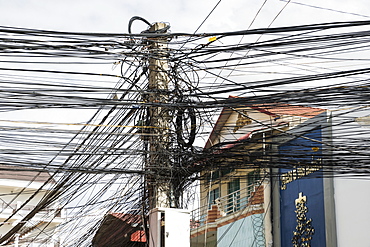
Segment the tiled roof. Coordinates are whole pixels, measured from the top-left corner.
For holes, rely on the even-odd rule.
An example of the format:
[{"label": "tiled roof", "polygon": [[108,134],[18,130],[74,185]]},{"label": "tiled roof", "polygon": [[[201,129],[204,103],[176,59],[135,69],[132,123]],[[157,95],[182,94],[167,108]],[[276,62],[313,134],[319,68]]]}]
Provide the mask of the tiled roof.
[{"label": "tiled roof", "polygon": [[[312,118],[326,111],[325,109],[316,108],[304,106],[284,104],[280,103],[258,104],[249,104],[245,102],[234,108],[241,108],[248,107],[252,109],[256,110],[260,112],[274,117],[285,116],[296,116],[301,117]],[[221,112],[217,121],[205,145],[205,149],[211,147],[222,129],[227,120],[232,113],[234,111],[229,108],[224,107]],[[237,96],[229,96],[229,98],[236,98],[245,99]]]},{"label": "tiled roof", "polygon": [[268,115],[279,116],[283,115],[294,116],[304,117],[311,118],[321,113],[326,111],[326,110],[318,108],[314,108],[310,107],[293,105],[283,104],[278,103],[276,104],[258,104],[250,105],[251,108],[259,111]]},{"label": "tiled roof", "polygon": [[93,238],[92,242],[92,246],[100,247],[104,247],[108,246],[110,247],[133,246],[145,247],[146,238],[145,233],[142,228],[142,219],[140,215],[127,214],[123,213],[110,213],[105,216]]},{"label": "tiled roof", "polygon": [[111,213],[109,214],[116,218],[121,220],[129,224],[136,223],[141,223],[142,220],[140,215],[127,214],[123,213]]}]

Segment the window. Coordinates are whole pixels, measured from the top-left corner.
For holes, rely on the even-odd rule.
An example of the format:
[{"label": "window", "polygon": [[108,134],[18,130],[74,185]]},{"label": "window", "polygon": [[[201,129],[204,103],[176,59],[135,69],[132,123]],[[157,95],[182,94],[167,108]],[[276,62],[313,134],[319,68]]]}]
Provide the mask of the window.
[{"label": "window", "polygon": [[215,189],[209,192],[209,201],[208,205],[211,210],[211,207],[214,203],[215,205],[215,200],[220,197],[220,189],[218,188]]},{"label": "window", "polygon": [[260,180],[260,174],[259,170],[255,170],[251,172],[250,172],[247,174],[248,186],[254,184],[259,180]]},{"label": "window", "polygon": [[237,178],[228,183],[228,198],[227,211],[226,209],[227,214],[237,211],[240,207],[240,180],[241,179]]},{"label": "window", "polygon": [[207,174],[207,181],[212,181],[212,182],[217,180],[226,175],[234,171],[236,169],[232,168],[221,168],[223,169],[216,170]]},{"label": "window", "polygon": [[260,178],[260,174],[259,170],[255,170],[253,171],[248,173],[247,176],[247,188],[248,186],[247,193],[247,194],[248,199],[251,195],[252,191],[254,191],[254,187],[258,180],[259,182]]},{"label": "window", "polygon": [[220,173],[221,177],[226,175],[234,171],[236,169],[232,168],[224,168],[220,170]]}]

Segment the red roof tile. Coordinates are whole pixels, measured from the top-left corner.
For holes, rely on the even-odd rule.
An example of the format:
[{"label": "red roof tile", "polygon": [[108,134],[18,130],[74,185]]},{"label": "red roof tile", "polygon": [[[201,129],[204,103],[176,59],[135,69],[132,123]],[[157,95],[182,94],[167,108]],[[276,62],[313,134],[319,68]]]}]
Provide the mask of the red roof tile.
[{"label": "red roof tile", "polygon": [[302,106],[283,104],[278,103],[276,104],[258,104],[250,105],[251,108],[259,111],[268,115],[279,116],[283,115],[294,116],[304,117],[311,118],[327,110],[316,108]]}]

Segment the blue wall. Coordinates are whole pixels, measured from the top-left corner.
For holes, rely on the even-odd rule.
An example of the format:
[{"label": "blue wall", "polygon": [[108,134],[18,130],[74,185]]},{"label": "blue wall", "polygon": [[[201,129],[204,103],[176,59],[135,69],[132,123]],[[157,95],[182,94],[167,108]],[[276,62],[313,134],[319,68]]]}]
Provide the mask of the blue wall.
[{"label": "blue wall", "polygon": [[[307,197],[307,201],[306,205],[308,209],[307,215],[307,219],[312,219],[312,227],[316,230],[312,237],[311,246],[326,247],[325,224],[324,201],[322,170],[323,169],[310,173],[310,175],[298,178],[286,184],[286,190],[280,188],[280,215],[281,237],[281,247],[292,246],[293,233],[296,229],[297,223],[295,209],[296,211],[295,201],[298,197],[300,192]],[[295,169],[291,166],[295,164],[299,167],[304,167],[299,164],[308,164],[312,163],[317,166],[320,162],[322,153],[321,144],[313,141],[302,138],[297,138],[284,144],[279,147],[279,154],[283,155],[281,164],[282,166],[287,165],[287,168],[280,168],[280,174],[284,174]],[[321,141],[321,129],[316,129],[304,135],[309,138]],[[281,180],[279,185],[282,185]]]},{"label": "blue wall", "polygon": [[256,247],[265,246],[264,229],[263,224],[264,214],[255,214],[236,221],[224,226],[218,228],[217,233],[218,242],[217,247]]}]

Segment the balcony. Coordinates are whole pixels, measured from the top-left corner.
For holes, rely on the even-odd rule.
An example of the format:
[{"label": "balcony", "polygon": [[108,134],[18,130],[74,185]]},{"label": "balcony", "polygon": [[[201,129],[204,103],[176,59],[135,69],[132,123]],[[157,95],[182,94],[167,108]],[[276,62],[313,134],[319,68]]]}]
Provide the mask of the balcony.
[{"label": "balcony", "polygon": [[[0,218],[6,218],[10,217],[13,213],[20,209],[12,218],[12,220],[16,220],[14,221],[20,220],[33,210],[36,206],[28,205],[27,205],[21,208],[22,202],[18,202],[13,204],[8,204],[4,202],[0,204]],[[45,209],[41,210],[33,217],[39,221],[47,222],[60,223],[64,221],[65,219],[65,213],[64,209],[58,208],[47,208]]]},{"label": "balcony", "polygon": [[206,228],[208,229],[213,228],[223,221],[233,219],[231,218],[237,219],[242,216],[244,211],[252,212],[256,210],[259,211],[263,211],[264,193],[264,185],[253,184],[234,192],[222,197],[220,197],[215,200],[215,204],[208,205],[204,205],[197,209],[191,211],[191,221],[190,225],[191,231],[201,230],[201,228]]}]

